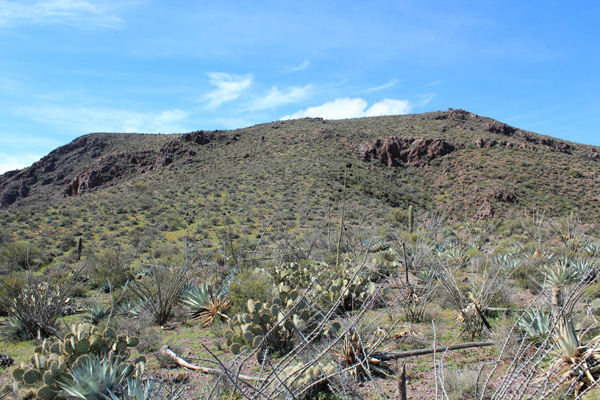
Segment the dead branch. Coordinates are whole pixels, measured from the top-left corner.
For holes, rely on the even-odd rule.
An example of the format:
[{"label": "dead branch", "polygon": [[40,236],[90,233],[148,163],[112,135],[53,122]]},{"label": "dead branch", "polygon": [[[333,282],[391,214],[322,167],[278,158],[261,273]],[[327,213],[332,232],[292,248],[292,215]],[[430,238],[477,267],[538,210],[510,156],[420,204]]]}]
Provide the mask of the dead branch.
[{"label": "dead branch", "polygon": [[390,353],[383,355],[377,357],[383,361],[405,358],[429,354],[436,353],[440,353],[448,351],[452,351],[470,348],[485,347],[492,346],[496,343],[489,341],[491,342],[474,342],[454,345],[448,346],[439,346],[434,348],[422,349],[408,351],[396,353]]},{"label": "dead branch", "polygon": [[[168,345],[163,345],[160,350],[160,353],[172,359],[176,363],[180,366],[190,370],[194,370],[213,375],[217,375],[219,376],[224,374],[224,371],[219,369],[204,367],[189,363],[182,358],[177,355],[174,351],[170,349]],[[251,381],[266,381],[266,378],[254,377],[241,374],[237,376],[240,380]]]}]

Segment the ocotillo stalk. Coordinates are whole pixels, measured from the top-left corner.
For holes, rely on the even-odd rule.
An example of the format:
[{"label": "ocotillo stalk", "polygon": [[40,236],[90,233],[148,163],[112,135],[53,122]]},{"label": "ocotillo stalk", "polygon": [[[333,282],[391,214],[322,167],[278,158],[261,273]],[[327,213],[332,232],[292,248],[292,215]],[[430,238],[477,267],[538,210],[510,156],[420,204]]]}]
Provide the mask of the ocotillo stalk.
[{"label": "ocotillo stalk", "polygon": [[351,167],[351,162],[346,165],[344,176],[344,180],[342,196],[342,201],[340,221],[340,228],[337,246],[336,263],[336,267],[339,266],[339,261],[341,246],[343,232],[344,226],[344,215],[345,201],[346,187],[348,171]]}]

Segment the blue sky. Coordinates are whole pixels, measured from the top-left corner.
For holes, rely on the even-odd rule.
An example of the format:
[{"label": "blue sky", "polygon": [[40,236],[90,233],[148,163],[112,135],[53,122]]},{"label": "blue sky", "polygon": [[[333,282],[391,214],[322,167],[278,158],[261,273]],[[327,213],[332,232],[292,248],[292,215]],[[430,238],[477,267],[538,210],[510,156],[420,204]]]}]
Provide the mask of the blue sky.
[{"label": "blue sky", "polygon": [[173,1],[129,0],[0,0],[0,172],[26,166],[77,137],[92,132],[144,132],[179,133],[197,130],[232,129],[280,119],[313,116],[335,119],[377,115],[414,113],[461,108],[508,123],[519,128],[582,143],[600,145],[598,117],[600,113],[600,32],[598,20],[600,1],[390,1],[376,0],[231,1],[177,0]]}]

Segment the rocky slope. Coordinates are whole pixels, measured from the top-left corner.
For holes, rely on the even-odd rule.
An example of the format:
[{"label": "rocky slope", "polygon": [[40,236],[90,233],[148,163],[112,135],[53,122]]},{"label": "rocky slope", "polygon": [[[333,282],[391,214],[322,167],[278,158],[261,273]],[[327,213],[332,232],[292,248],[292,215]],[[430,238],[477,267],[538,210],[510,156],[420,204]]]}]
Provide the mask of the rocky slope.
[{"label": "rocky slope", "polygon": [[[557,212],[574,209],[597,213],[599,183],[595,179],[600,171],[600,148],[573,143],[529,132],[462,110],[450,110],[423,114],[330,121],[319,119],[306,119],[268,123],[234,131],[196,132],[180,135],[109,134],[104,133],[85,135],[54,151],[28,168],[0,175],[0,208],[13,208],[88,194],[135,179],[156,179],[178,186],[182,176],[217,182],[224,177],[253,182],[256,187],[267,187],[277,181],[303,194],[308,190],[327,191],[333,182],[339,183],[339,166],[350,162],[356,165],[352,189],[357,195],[376,199],[394,207],[413,204],[428,208],[445,207],[451,210],[470,210],[474,216],[489,216],[506,207],[555,208]],[[300,181],[305,186],[296,188]]]}]

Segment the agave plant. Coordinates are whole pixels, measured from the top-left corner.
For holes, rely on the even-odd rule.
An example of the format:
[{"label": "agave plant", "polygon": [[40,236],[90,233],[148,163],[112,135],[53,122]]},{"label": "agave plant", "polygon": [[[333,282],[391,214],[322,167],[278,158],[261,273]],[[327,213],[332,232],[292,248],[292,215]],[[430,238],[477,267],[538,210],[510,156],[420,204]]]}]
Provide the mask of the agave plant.
[{"label": "agave plant", "polygon": [[23,323],[19,319],[12,317],[8,318],[8,319],[0,332],[0,337],[2,340],[16,342],[29,340],[34,338],[33,334],[24,327]]},{"label": "agave plant", "polygon": [[171,389],[162,382],[151,379],[144,384],[138,379],[128,379],[126,387],[120,398],[116,393],[110,393],[109,397],[105,398],[108,400],[175,400],[180,399],[184,390],[183,382],[182,382]]},{"label": "agave plant", "polygon": [[583,258],[575,261],[571,261],[571,266],[574,270],[578,272],[579,276],[585,281],[592,281],[596,279],[597,275],[597,271],[596,264],[592,258]]},{"label": "agave plant", "polygon": [[63,390],[61,395],[68,399],[101,400],[109,400],[119,395],[126,390],[128,379],[137,373],[142,373],[134,365],[126,362],[120,357],[89,355],[90,356],[82,356],[70,369],[69,374],[64,381],[59,381],[58,384]]},{"label": "agave plant", "polygon": [[463,267],[467,265],[471,259],[474,248],[467,248],[463,246],[455,244],[450,241],[438,246],[433,250],[435,254],[442,260],[459,267]]},{"label": "agave plant", "polygon": [[590,240],[585,242],[582,249],[584,253],[586,253],[590,257],[594,257],[600,254],[600,243],[593,241]]},{"label": "agave plant", "polygon": [[531,336],[547,336],[550,332],[550,328],[552,324],[550,315],[540,308],[541,309],[535,310],[530,309],[525,313],[524,313],[519,321],[519,325],[525,332],[527,334]]},{"label": "agave plant", "polygon": [[229,302],[221,289],[216,291],[209,285],[204,283],[201,285],[190,285],[183,288],[181,296],[181,301],[189,310],[193,319],[198,319],[202,321],[202,326],[206,327],[212,323],[218,316],[228,321],[229,317],[225,314],[229,307]]},{"label": "agave plant", "polygon": [[345,334],[342,350],[339,352],[332,351],[333,354],[339,358],[341,365],[343,369],[349,368],[348,372],[354,378],[359,381],[370,379],[374,376],[389,377],[394,374],[390,366],[385,360],[381,359],[382,353],[374,350],[381,341],[382,337],[373,336],[368,343],[364,344],[360,335],[355,330],[351,330]]},{"label": "agave plant", "polygon": [[117,314],[129,317],[135,317],[139,316],[140,312],[141,312],[143,307],[143,303],[139,301],[134,301],[132,302],[124,302],[117,305],[115,310]]},{"label": "agave plant", "polygon": [[91,324],[96,325],[110,315],[112,311],[112,307],[101,305],[95,304],[90,308],[88,309],[90,316],[90,320]]}]

